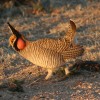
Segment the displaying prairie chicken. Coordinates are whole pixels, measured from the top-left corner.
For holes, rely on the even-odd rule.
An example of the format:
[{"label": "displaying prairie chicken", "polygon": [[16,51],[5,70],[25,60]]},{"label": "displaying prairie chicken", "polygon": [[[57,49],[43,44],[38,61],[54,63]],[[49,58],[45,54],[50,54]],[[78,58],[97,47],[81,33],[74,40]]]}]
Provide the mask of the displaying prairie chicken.
[{"label": "displaying prairie chicken", "polygon": [[72,21],[70,21],[69,29],[68,30],[67,35],[62,38],[58,39],[54,39],[46,38],[33,41],[29,41],[21,34],[14,28],[8,23],[9,26],[13,34],[11,35],[9,39],[9,43],[13,48],[16,51],[22,56],[26,59],[33,63],[34,64],[35,64],[44,68],[47,69],[48,73],[46,77],[45,78],[46,80],[50,78],[53,74],[55,72],[61,68],[62,67],[64,68],[65,72],[65,73],[67,76],[70,72],[68,67],[66,67],[66,59],[70,59],[78,57],[83,55],[84,51],[83,47],[79,45],[73,43],[73,40],[75,36],[76,26],[74,22]]}]

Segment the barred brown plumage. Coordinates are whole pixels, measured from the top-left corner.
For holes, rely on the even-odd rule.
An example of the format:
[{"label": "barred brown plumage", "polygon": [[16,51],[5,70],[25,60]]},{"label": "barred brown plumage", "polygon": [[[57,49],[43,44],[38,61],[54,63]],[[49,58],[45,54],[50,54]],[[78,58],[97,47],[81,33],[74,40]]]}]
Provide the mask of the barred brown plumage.
[{"label": "barred brown plumage", "polygon": [[65,36],[64,36],[69,42],[70,40],[71,45],[75,44],[74,43],[74,41],[76,33],[76,26],[74,22],[70,20],[70,22],[68,26],[68,30]]},{"label": "barred brown plumage", "polygon": [[[64,60],[69,59],[70,59],[78,57],[83,55],[84,50],[83,47],[74,43],[73,44],[73,39],[75,35],[76,27],[74,23],[75,22],[70,21],[70,26],[71,26],[68,32],[68,34],[72,34],[70,35],[69,35],[59,39],[51,39],[47,38],[41,39],[34,41],[29,41],[27,40],[16,30],[8,23],[9,26],[13,33],[13,35],[9,38],[9,42],[12,47],[22,56],[33,63],[37,65],[47,69],[48,70],[48,74],[45,79],[47,80],[47,79],[51,78],[51,77],[53,73],[53,72],[57,71],[60,67],[64,67],[65,71],[65,73],[66,75],[70,73],[68,67],[66,67],[66,61]],[[69,38],[67,37],[69,36]],[[19,45],[20,43],[20,47]],[[71,45],[72,43],[72,47]]]},{"label": "barred brown plumage", "polygon": [[63,51],[68,49],[70,47],[70,43],[66,38],[60,39],[53,39],[43,38],[45,39],[40,39],[36,41],[33,42],[39,46],[43,46],[42,47],[46,48],[59,52],[63,52]]}]

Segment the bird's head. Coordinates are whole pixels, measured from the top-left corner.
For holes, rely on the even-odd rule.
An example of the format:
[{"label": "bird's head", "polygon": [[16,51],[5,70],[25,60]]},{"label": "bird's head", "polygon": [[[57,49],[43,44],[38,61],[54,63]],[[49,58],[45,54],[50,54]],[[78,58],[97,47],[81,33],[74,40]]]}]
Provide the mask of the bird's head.
[{"label": "bird's head", "polygon": [[20,32],[17,31],[14,27],[9,24],[11,23],[7,23],[13,34],[10,36],[9,41],[9,45],[13,47],[16,51],[19,51],[24,49],[26,45],[26,42],[24,38],[20,33]]}]

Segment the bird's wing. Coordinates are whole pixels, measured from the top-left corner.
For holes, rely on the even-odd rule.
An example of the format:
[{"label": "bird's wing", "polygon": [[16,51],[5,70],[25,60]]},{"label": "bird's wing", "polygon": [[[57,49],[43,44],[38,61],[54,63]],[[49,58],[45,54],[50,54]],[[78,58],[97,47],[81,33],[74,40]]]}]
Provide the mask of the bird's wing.
[{"label": "bird's wing", "polygon": [[44,38],[46,39],[42,39],[32,42],[34,43],[41,47],[42,47],[53,50],[57,52],[62,52],[69,48],[70,44],[70,42],[68,40],[64,39],[54,39]]},{"label": "bird's wing", "polygon": [[50,39],[45,39],[47,38],[39,40],[35,42],[32,43],[35,43],[35,47],[36,45],[47,49],[52,50],[55,52],[56,52],[60,53],[63,57],[65,59],[70,59],[78,57],[83,55],[84,50],[82,46],[74,44],[71,48],[69,45],[70,45],[70,42],[65,39],[60,39],[62,40],[58,39],[60,40]]}]

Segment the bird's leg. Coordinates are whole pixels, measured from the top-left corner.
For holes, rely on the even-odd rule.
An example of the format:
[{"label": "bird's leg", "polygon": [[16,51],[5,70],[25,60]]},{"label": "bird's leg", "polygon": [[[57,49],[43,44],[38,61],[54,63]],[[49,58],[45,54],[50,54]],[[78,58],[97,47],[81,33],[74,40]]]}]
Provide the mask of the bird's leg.
[{"label": "bird's leg", "polygon": [[45,80],[47,80],[51,78],[53,74],[53,71],[49,69],[48,68],[48,73],[46,77],[45,76]]},{"label": "bird's leg", "polygon": [[63,65],[64,70],[63,68],[64,74],[64,76],[57,80],[55,81],[62,81],[69,77],[70,73],[70,71],[68,67],[64,66]]},{"label": "bird's leg", "polygon": [[64,67],[65,72],[66,76],[68,76],[72,74],[74,69],[73,67],[74,61],[75,60],[71,61],[68,61],[67,66]]},{"label": "bird's leg", "polygon": [[76,63],[73,62],[75,62],[75,58],[74,60],[69,62],[67,69],[70,73],[68,74],[71,75],[77,72],[78,72],[79,69],[77,64],[83,62],[80,60],[76,61]]},{"label": "bird's leg", "polygon": [[64,68],[66,76],[68,76],[70,73],[70,71],[68,67],[65,67],[65,70]]}]

